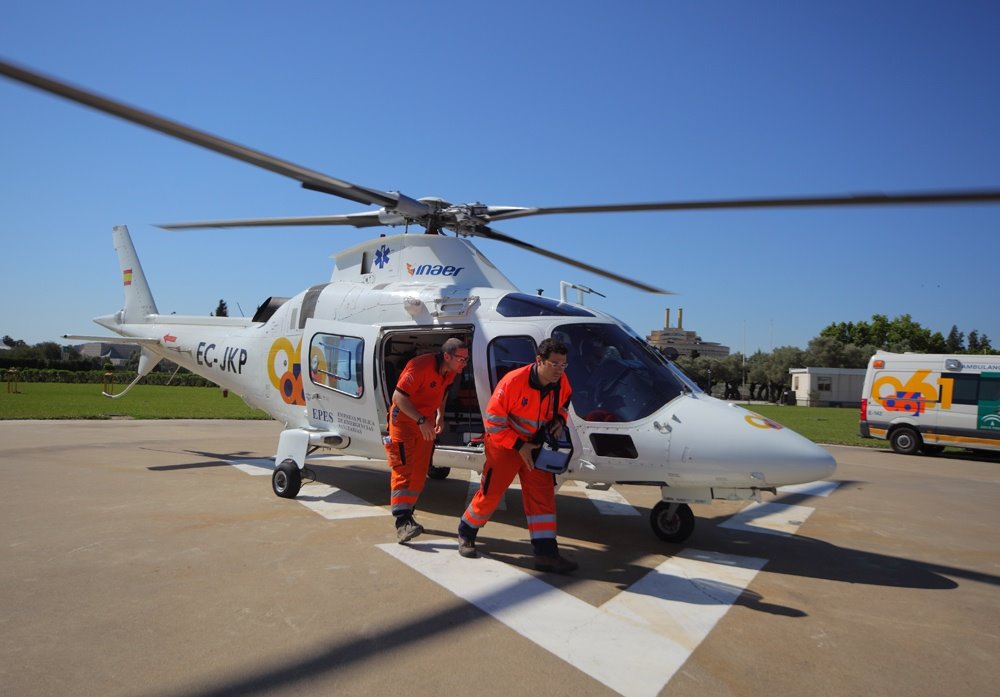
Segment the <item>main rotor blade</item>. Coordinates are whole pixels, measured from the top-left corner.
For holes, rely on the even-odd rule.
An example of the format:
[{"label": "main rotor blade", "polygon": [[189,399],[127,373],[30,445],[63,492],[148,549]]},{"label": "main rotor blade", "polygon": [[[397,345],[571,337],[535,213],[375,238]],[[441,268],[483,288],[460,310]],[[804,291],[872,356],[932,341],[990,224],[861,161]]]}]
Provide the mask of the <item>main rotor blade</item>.
[{"label": "main rotor blade", "polygon": [[320,173],[210,134],[43,75],[16,65],[0,60],[0,74],[37,88],[160,132],[301,182],[303,186],[363,204],[373,204],[394,208],[399,197],[389,193],[364,187]]},{"label": "main rotor blade", "polygon": [[378,211],[352,214],[264,218],[184,222],[180,223],[160,224],[155,226],[167,230],[182,230],[216,228],[271,227],[314,226],[347,225],[359,228],[404,224],[405,220],[400,216],[394,216],[390,222],[388,214]]},{"label": "main rotor blade", "polygon": [[482,226],[467,234],[512,244],[520,248],[595,274],[644,291],[659,294],[674,294],[673,292],[654,287],[641,282],[570,258],[543,248],[527,243],[485,226]]},{"label": "main rotor blade", "polygon": [[991,203],[1000,202],[1000,190],[972,190],[966,191],[909,192],[897,193],[869,193],[845,195],[747,199],[731,199],[578,206],[522,208],[512,207],[490,207],[490,221],[504,220],[537,215],[618,212],[665,211],[734,209],[823,207],[828,206],[862,206]]}]

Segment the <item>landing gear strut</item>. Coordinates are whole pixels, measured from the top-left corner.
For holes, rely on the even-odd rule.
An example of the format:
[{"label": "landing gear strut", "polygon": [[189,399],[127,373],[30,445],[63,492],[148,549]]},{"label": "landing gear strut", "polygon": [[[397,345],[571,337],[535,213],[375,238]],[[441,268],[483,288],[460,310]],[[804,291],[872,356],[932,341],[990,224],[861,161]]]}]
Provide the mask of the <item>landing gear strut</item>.
[{"label": "landing gear strut", "polygon": [[694,515],[688,505],[665,501],[661,501],[653,507],[650,517],[651,526],[657,537],[664,541],[674,543],[680,543],[686,540],[694,530]]}]

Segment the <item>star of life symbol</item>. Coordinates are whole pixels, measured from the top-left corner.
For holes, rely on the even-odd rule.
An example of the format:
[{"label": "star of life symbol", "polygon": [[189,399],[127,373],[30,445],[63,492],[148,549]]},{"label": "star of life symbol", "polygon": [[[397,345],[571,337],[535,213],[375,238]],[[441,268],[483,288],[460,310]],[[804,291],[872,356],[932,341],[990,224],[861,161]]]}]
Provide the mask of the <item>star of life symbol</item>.
[{"label": "star of life symbol", "polygon": [[376,251],[374,263],[381,269],[387,264],[389,263],[389,259],[390,249],[385,245],[383,245]]}]

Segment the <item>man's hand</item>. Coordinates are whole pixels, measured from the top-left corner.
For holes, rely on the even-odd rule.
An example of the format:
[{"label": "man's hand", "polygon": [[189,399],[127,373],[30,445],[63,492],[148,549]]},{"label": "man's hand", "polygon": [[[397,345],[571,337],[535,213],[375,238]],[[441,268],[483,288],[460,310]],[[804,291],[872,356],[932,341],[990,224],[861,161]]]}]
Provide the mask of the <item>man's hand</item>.
[{"label": "man's hand", "polygon": [[430,422],[425,420],[423,424],[419,424],[419,429],[424,440],[429,441],[434,441],[436,434],[435,425]]},{"label": "man's hand", "polygon": [[534,462],[533,457],[533,452],[542,446],[537,444],[526,442],[518,450],[519,454],[521,455],[522,459],[527,466],[532,467]]}]

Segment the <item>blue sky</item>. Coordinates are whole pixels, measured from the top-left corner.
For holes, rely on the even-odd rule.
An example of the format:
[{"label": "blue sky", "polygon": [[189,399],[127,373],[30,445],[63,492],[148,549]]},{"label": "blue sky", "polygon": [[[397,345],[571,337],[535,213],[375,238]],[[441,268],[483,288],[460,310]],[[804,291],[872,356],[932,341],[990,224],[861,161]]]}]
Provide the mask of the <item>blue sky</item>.
[{"label": "blue sky", "polygon": [[[463,202],[534,206],[1000,187],[1000,5],[994,2],[519,2],[491,3],[335,2],[55,2],[7,3],[0,27],[0,56],[324,173],[370,187]],[[225,298],[232,314],[249,313],[268,295],[290,295],[329,278],[332,253],[370,238],[372,231],[332,228],[165,232],[151,224],[201,219],[349,213],[366,207],[299,188],[297,183],[0,78],[0,333],[35,343],[70,333],[98,333],[90,318],[118,310],[122,299],[110,228],[128,224],[161,312],[208,315]],[[684,309],[684,327],[739,351],[805,344],[829,323],[905,314],[935,331],[976,329],[1000,346],[1000,205],[971,206],[542,216],[496,225],[507,234],[679,293],[653,296],[495,242],[476,243],[522,290],[558,297],[560,279],[591,286],[608,296],[585,301],[620,318],[642,334],[663,326],[665,308]]]}]

